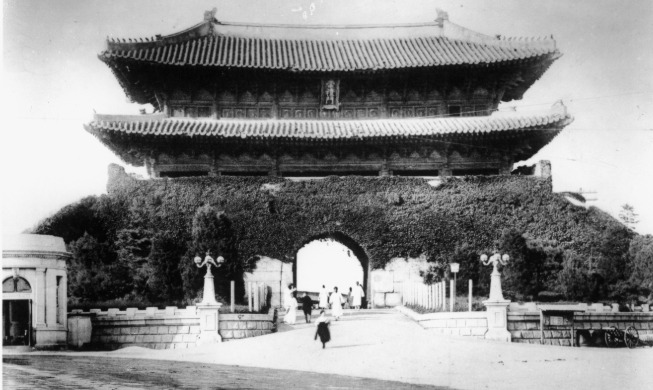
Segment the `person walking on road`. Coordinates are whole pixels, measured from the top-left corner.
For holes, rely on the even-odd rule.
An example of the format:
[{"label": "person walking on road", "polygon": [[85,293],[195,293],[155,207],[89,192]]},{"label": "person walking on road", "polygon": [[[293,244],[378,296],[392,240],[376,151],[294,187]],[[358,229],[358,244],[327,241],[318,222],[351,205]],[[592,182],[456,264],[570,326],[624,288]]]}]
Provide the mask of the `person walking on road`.
[{"label": "person walking on road", "polygon": [[356,310],[360,310],[360,308],[362,304],[362,299],[365,295],[362,287],[359,283],[358,281],[357,281],[353,291],[353,305]]},{"label": "person walking on road", "polygon": [[319,298],[319,308],[322,309],[327,309],[328,307],[328,301],[329,295],[326,289],[325,285],[323,285],[321,291],[320,289]]},{"label": "person walking on road", "polygon": [[[293,294],[296,290],[293,284],[291,283],[290,285],[289,283],[287,288],[284,292],[284,300],[283,304],[287,314],[288,310],[289,311],[292,299],[293,299]],[[295,301],[295,306],[297,303],[295,299]]]},{"label": "person walking on road", "polygon": [[323,346],[323,350],[325,348],[325,344],[330,341],[329,321],[327,319],[324,310],[321,310],[320,315],[317,320],[317,325],[314,340],[317,340],[318,336],[319,336]]},{"label": "person walking on road", "polygon": [[350,309],[353,307],[352,302],[353,297],[352,296],[352,287],[349,287],[349,291],[347,295],[345,296],[345,300],[344,309]]},{"label": "person walking on road", "polygon": [[310,323],[312,311],[313,302],[309,295],[305,292],[302,298],[301,297],[302,309],[304,313],[306,322],[306,323]]},{"label": "person walking on road", "polygon": [[342,302],[342,296],[338,291],[338,287],[334,287],[334,291],[331,295],[329,299],[329,300],[331,304],[332,315],[334,316],[336,321],[338,321],[341,315],[342,316],[343,315]]},{"label": "person walking on road", "polygon": [[289,304],[289,308],[284,318],[284,322],[288,324],[293,325],[296,323],[297,309],[297,305],[298,305],[297,301],[295,297],[296,296],[296,292],[294,290],[291,294],[291,296]]}]

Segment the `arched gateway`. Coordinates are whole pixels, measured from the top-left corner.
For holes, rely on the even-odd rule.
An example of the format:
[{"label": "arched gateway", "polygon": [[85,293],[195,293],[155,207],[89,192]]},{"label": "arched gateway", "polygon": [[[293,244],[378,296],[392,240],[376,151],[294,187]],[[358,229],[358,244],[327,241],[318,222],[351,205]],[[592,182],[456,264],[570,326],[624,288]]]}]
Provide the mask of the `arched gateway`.
[{"label": "arched gateway", "polygon": [[329,232],[312,236],[301,242],[295,253],[292,270],[293,274],[293,281],[298,291],[303,292],[317,293],[324,284],[329,292],[333,291],[333,287],[337,286],[342,294],[347,294],[349,287],[354,287],[357,281],[363,286],[366,297],[370,296],[368,286],[368,277],[370,272],[369,259],[364,249],[352,238],[342,232]]},{"label": "arched gateway", "polygon": [[[283,306],[283,294],[288,284],[292,283],[299,288],[300,292],[318,293],[322,284],[326,285],[330,292],[334,289],[334,279],[320,277],[325,275],[315,275],[323,265],[329,267],[336,273],[340,272],[348,274],[348,278],[343,278],[347,284],[341,286],[348,291],[348,287],[354,287],[356,280],[361,283],[365,292],[366,298],[370,296],[369,276],[371,271],[369,258],[365,250],[353,238],[341,232],[326,232],[315,235],[310,235],[296,244],[292,261],[283,261],[263,256],[257,261],[254,270],[244,273],[244,283],[254,285],[254,290],[259,291],[261,287],[266,291],[263,300],[273,306]],[[314,244],[325,245],[328,244],[343,248],[341,256],[348,258],[340,262],[336,261],[332,264],[328,264],[330,257],[326,256],[322,264],[311,263],[311,259],[303,261],[302,249]],[[330,251],[320,251],[328,254]],[[314,279],[311,285],[310,278]]]}]

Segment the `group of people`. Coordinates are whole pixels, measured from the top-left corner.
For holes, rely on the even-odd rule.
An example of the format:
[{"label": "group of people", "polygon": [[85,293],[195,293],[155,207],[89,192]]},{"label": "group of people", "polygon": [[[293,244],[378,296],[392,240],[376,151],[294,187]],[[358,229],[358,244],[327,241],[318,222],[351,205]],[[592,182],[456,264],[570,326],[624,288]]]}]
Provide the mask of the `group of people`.
[{"label": "group of people", "polygon": [[[334,317],[337,321],[343,314],[343,304],[345,309],[353,308],[356,310],[360,310],[362,304],[362,300],[365,295],[363,288],[357,281],[354,288],[350,287],[348,294],[344,296],[339,292],[338,287],[334,287],[333,292],[329,293],[324,284],[319,294],[319,300],[318,307],[323,310],[331,309]],[[310,323],[311,319],[313,303],[309,295],[305,292],[298,303],[297,299],[297,291],[293,284],[289,284],[285,291],[283,300],[286,311],[286,315],[283,321],[289,324],[295,324],[296,320],[298,304],[301,303],[302,308],[305,317],[306,323]]]},{"label": "group of people", "polygon": [[338,320],[343,314],[343,303],[345,309],[353,308],[357,310],[360,310],[362,303],[362,299],[365,295],[362,287],[359,282],[356,282],[356,286],[354,288],[350,287],[349,291],[345,297],[338,291],[338,287],[334,287],[333,292],[329,294],[324,284],[319,294],[319,308],[324,309],[331,308],[333,316]]},{"label": "group of people", "polygon": [[[332,314],[336,321],[343,315],[343,303],[346,308],[353,308],[359,311],[362,305],[362,298],[365,296],[363,288],[358,281],[356,285],[353,289],[350,286],[348,294],[344,297],[338,291],[338,287],[334,287],[334,291],[329,294],[324,284],[319,294],[319,301],[320,315],[317,320],[315,339],[319,336],[324,349],[327,341],[330,341],[329,321],[326,317],[326,311],[330,306]],[[298,300],[297,302],[297,291],[293,284],[289,284],[285,291],[283,300],[286,312],[284,322],[288,324],[296,324]],[[306,323],[310,323],[311,319],[313,303],[309,295],[305,292],[300,300]]]}]

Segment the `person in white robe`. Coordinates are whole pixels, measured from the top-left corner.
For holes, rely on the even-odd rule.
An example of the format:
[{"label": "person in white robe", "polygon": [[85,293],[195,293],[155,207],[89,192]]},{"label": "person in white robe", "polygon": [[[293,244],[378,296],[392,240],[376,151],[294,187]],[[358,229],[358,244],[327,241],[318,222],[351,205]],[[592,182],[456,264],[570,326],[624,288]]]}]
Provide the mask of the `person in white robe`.
[{"label": "person in white robe", "polygon": [[356,310],[360,310],[360,308],[362,304],[362,299],[365,295],[364,291],[362,287],[359,283],[360,282],[356,282],[356,286],[354,288],[352,293],[353,299],[353,305]]},{"label": "person in white robe", "polygon": [[329,299],[330,305],[331,303],[332,316],[335,317],[336,321],[340,318],[339,317],[343,315],[342,302],[342,297],[341,293],[338,292],[338,288],[334,286],[334,292],[330,295]]},{"label": "person in white robe", "polygon": [[284,290],[283,301],[284,308],[288,309],[290,303],[292,298],[292,293],[297,290],[295,289],[293,284],[291,283],[292,284],[288,284],[287,288]]},{"label": "person in white robe", "polygon": [[296,293],[297,292],[293,291],[290,296],[290,299],[288,307],[289,307],[284,318],[284,322],[288,324],[293,325],[296,323],[297,312],[297,308],[298,304],[296,299],[295,297]]},{"label": "person in white robe", "polygon": [[328,307],[328,302],[329,294],[325,286],[323,284],[322,288],[319,293],[319,308],[323,309],[327,309]]}]

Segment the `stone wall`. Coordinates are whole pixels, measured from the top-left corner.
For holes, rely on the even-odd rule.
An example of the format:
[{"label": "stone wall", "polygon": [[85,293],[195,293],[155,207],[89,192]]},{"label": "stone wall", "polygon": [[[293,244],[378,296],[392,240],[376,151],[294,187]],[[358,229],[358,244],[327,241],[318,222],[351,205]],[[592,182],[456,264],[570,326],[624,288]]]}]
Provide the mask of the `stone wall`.
[{"label": "stone wall", "polygon": [[[653,333],[653,312],[584,312],[586,313],[575,313],[573,323],[575,332],[574,339],[578,336],[579,331],[582,333],[588,331],[599,331],[615,327],[623,331],[630,326],[634,326],[638,331],[641,338],[649,338]],[[539,312],[508,312],[508,329],[511,334],[513,342],[541,344],[540,316]],[[571,323],[564,319],[559,319],[556,325],[549,325],[544,327],[544,344],[555,345],[571,346]]]},{"label": "stone wall", "polygon": [[417,322],[420,326],[436,333],[445,335],[471,337],[483,339],[488,329],[487,316],[487,312],[447,312],[419,314],[403,306],[399,306],[397,309]]},{"label": "stone wall", "polygon": [[236,339],[259,336],[271,333],[276,331],[276,326],[274,310],[272,308],[268,314],[221,314],[219,318],[219,332],[224,340]]},{"label": "stone wall", "polygon": [[[283,289],[287,288],[288,284],[293,283],[293,279],[292,264],[283,262],[278,260],[267,257],[261,257],[256,263],[255,269],[250,273],[244,273],[244,280],[245,284],[252,283],[256,286],[265,286],[269,293],[271,307],[279,307],[283,306],[282,297],[282,293]],[[268,303],[266,302],[261,304],[264,306]],[[246,289],[246,294],[249,292]]]},{"label": "stone wall", "polygon": [[[182,349],[196,346],[200,333],[199,314],[195,306],[189,306],[183,309],[175,307],[168,307],[164,309],[152,308],[141,310],[130,308],[123,311],[116,309],[110,309],[103,311],[94,308],[88,312],[74,311],[69,314],[70,329],[71,333],[68,338],[70,346],[81,347],[86,340],[84,334],[91,334],[90,343],[85,347],[95,349],[115,349],[133,346],[137,346],[155,349]],[[267,334],[275,331],[275,313],[272,309],[269,314],[219,314],[219,332],[224,341]],[[79,320],[86,317],[91,319],[85,322]],[[90,330],[85,328],[91,326]]]}]

